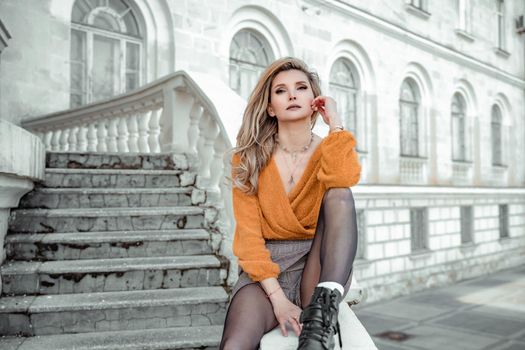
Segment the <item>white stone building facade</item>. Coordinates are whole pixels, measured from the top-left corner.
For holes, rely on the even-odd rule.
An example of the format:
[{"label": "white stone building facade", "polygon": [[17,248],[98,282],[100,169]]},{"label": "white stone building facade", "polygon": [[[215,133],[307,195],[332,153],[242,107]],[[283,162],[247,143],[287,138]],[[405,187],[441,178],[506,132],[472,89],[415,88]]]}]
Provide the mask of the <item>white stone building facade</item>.
[{"label": "white stone building facade", "polygon": [[[426,0],[367,1],[347,0],[230,1],[156,0],[51,0],[46,2],[5,0],[0,3],[0,17],[12,37],[0,60],[0,118],[18,125],[35,117],[106,99],[152,82],[178,70],[213,76],[245,98],[262,68],[277,57],[296,56],[306,61],[321,76],[323,91],[336,97],[347,128],[355,133],[363,169],[361,183],[354,188],[360,229],[360,252],[355,264],[355,277],[368,291],[369,300],[373,301],[525,263],[525,34],[521,34],[515,20],[525,13],[525,2],[514,0],[446,0],[438,2]],[[318,124],[317,131],[323,136],[327,128]]]}]

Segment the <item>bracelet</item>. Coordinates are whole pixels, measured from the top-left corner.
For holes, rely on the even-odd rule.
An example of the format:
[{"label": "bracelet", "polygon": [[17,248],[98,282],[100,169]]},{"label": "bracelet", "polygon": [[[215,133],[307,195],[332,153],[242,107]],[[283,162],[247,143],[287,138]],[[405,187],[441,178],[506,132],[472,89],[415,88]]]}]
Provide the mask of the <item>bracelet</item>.
[{"label": "bracelet", "polygon": [[342,126],[336,126],[332,128],[328,131],[331,132],[337,129],[344,130],[344,127]]},{"label": "bracelet", "polygon": [[272,292],[268,294],[267,293],[267,298],[271,298],[269,297],[276,292],[280,289],[281,289],[280,285],[277,289]]}]

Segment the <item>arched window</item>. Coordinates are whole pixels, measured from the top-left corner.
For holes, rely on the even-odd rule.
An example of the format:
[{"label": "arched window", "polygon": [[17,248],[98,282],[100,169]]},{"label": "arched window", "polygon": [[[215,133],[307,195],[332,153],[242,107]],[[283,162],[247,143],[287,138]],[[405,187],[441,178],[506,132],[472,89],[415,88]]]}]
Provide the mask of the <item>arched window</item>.
[{"label": "arched window", "polygon": [[455,93],[452,102],[451,106],[452,136],[452,159],[458,161],[466,161],[467,154],[466,153],[466,104],[463,97],[459,93]]},{"label": "arched window", "polygon": [[76,0],[72,9],[71,40],[71,65],[70,70],[71,82],[70,105],[74,107],[102,99],[137,88],[141,82],[143,36],[141,23],[138,12],[128,0]]},{"label": "arched window", "polygon": [[262,71],[274,60],[274,56],[269,44],[263,36],[251,30],[244,29],[235,34],[230,45],[230,87],[246,100],[248,98],[256,84]]},{"label": "arched window", "polygon": [[493,105],[491,115],[491,130],[492,152],[492,165],[503,165],[502,162],[502,116],[501,111],[498,105]]},{"label": "arched window", "polygon": [[399,103],[400,103],[400,154],[403,156],[419,156],[418,145],[419,136],[418,133],[418,127],[420,96],[417,86],[412,79],[405,79],[401,87],[401,91]]},{"label": "arched window", "polygon": [[330,93],[337,102],[338,110],[345,126],[349,130],[356,136],[357,126],[357,104],[358,82],[355,70],[352,65],[347,59],[340,58],[335,61],[332,67],[330,73],[329,87]]}]

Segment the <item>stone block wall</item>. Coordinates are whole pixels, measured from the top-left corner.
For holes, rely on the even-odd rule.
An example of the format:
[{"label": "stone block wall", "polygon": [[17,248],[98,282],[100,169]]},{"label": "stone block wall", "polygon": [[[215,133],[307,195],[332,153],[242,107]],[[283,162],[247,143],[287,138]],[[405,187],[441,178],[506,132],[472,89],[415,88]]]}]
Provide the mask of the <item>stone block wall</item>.
[{"label": "stone block wall", "polygon": [[[367,289],[367,303],[407,294],[430,287],[447,285],[461,280],[495,272],[502,269],[525,264],[525,190],[506,190],[499,194],[490,190],[472,189],[454,193],[454,189],[440,193],[431,189],[424,195],[416,197],[405,188],[400,187],[398,192],[387,197],[381,196],[372,196],[370,189],[365,186],[354,190],[358,210],[364,210],[365,231],[359,244],[364,245],[364,258],[356,260],[354,264],[356,280]],[[411,248],[411,234],[410,211],[414,207],[426,207],[428,211],[428,226],[427,249],[415,252]],[[472,242],[461,243],[461,229],[460,206],[472,206],[473,220]],[[500,237],[500,221],[498,208],[500,204],[508,204],[509,237]]]}]

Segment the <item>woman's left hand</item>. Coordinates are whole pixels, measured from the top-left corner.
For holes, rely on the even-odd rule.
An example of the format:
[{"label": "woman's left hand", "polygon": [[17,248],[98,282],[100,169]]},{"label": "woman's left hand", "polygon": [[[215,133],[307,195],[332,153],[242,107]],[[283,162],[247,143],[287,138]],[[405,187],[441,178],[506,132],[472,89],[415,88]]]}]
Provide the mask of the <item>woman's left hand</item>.
[{"label": "woman's left hand", "polygon": [[312,100],[311,106],[313,111],[317,111],[322,115],[323,121],[331,127],[338,125],[342,125],[341,119],[339,117],[337,113],[337,106],[336,101],[332,98],[328,96],[318,96]]}]

